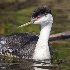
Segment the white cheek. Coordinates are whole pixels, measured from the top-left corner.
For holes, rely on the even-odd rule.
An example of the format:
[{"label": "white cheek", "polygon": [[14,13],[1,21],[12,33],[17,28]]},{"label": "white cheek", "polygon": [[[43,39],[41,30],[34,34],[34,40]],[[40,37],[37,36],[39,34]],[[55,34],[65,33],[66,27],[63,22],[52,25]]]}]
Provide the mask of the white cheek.
[{"label": "white cheek", "polygon": [[33,23],[35,24],[41,24],[42,20],[38,19],[38,20]]},{"label": "white cheek", "polygon": [[42,24],[45,19],[45,17],[41,17],[41,18],[34,22],[34,24]]},{"label": "white cheek", "polygon": [[35,24],[44,24],[53,23],[53,18],[51,14],[46,15],[48,16],[44,16],[39,19],[38,20],[33,23]]},{"label": "white cheek", "polygon": [[39,24],[39,21],[35,21],[34,24]]}]

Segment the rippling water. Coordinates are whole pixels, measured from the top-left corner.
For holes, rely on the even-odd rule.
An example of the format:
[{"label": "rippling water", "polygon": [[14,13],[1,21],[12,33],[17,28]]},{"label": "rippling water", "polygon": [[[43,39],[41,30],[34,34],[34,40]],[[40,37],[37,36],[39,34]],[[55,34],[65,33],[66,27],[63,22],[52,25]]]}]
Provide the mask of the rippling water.
[{"label": "rippling water", "polygon": [[63,66],[64,63],[60,64],[41,64],[43,63],[37,64],[35,65],[34,63],[30,61],[24,60],[24,63],[0,63],[0,70],[69,70],[69,68],[66,68],[69,66],[65,65]]},{"label": "rippling water", "polygon": [[57,66],[58,65],[51,66],[43,65],[45,66],[41,66],[37,65],[39,66],[34,66],[21,64],[3,64],[1,65],[0,66],[0,70],[61,70],[61,67]]}]

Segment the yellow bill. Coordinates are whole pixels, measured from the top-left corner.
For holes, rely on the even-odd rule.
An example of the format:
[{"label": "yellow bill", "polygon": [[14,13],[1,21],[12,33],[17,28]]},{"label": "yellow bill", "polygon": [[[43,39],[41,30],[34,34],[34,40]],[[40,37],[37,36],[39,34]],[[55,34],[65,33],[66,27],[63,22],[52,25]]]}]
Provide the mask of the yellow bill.
[{"label": "yellow bill", "polygon": [[19,26],[20,27],[16,27],[18,28],[26,26],[33,23],[34,22],[28,22],[24,24]]}]

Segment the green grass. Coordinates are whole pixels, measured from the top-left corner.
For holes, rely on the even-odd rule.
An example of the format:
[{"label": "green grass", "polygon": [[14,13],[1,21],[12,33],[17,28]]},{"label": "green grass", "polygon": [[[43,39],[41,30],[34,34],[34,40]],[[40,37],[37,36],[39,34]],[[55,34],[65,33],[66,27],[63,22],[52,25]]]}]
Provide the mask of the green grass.
[{"label": "green grass", "polygon": [[32,12],[33,11],[35,7],[29,7],[24,9],[23,9],[16,12],[16,14],[21,14],[23,16],[13,15],[13,18],[18,22],[22,24],[23,24],[31,20],[31,16]]},{"label": "green grass", "polygon": [[58,44],[53,44],[52,46],[54,53],[54,59],[66,59],[70,57],[70,53],[69,55],[70,49],[70,45],[67,46],[63,44],[63,45],[61,44],[57,45]]},{"label": "green grass", "polygon": [[[64,60],[64,63],[60,63],[59,66],[63,67],[62,68],[61,70],[70,70],[70,53],[69,55],[70,49],[70,45],[62,44],[52,44],[52,46],[54,53],[53,52],[54,56],[54,60],[53,63],[57,63],[56,60],[61,60],[59,59]],[[68,40],[64,40],[67,42],[70,42],[70,40],[66,41]]]},{"label": "green grass", "polygon": [[18,11],[17,12],[17,13],[26,14],[26,15],[29,14],[30,16],[30,14],[35,8],[36,7],[32,6]]}]

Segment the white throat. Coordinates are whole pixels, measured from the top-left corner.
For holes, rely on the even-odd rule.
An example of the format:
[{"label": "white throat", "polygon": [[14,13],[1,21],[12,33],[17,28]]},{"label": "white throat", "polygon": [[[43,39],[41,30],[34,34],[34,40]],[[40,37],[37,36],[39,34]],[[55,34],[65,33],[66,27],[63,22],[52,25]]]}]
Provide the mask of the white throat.
[{"label": "white throat", "polygon": [[51,57],[49,49],[48,42],[49,37],[52,25],[51,21],[50,23],[49,23],[46,25],[41,25],[41,29],[39,38],[37,43],[36,46],[33,57],[33,59],[37,60],[41,60],[50,59]]}]

